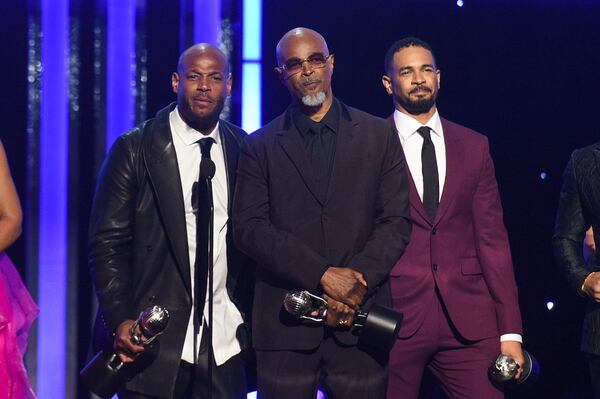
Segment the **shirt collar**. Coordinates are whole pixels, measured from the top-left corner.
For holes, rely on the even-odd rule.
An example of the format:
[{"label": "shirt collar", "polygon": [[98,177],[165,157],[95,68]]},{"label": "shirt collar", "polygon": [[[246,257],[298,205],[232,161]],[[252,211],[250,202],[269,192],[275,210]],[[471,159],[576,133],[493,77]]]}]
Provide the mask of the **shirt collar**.
[{"label": "shirt collar", "polygon": [[309,117],[301,112],[299,107],[293,107],[292,112],[292,119],[295,125],[303,137],[307,134],[312,127],[326,125],[332,132],[336,133],[339,127],[340,111],[340,106],[338,101],[334,97],[331,107],[321,121],[317,122],[314,121]]},{"label": "shirt collar", "polygon": [[412,117],[395,109],[393,116],[395,125],[403,142],[408,139],[414,134],[418,132],[416,131],[422,126],[428,126],[434,134],[443,138],[443,131],[440,117],[437,109],[433,116],[429,119],[425,125],[422,124]]},{"label": "shirt collar", "polygon": [[185,123],[185,122],[181,117],[179,113],[178,107],[176,107],[172,114],[171,122],[173,122],[174,132],[184,144],[188,146],[195,145],[201,139],[209,137],[213,139],[216,144],[220,144],[219,125],[219,121],[209,135],[205,135],[194,129]]}]

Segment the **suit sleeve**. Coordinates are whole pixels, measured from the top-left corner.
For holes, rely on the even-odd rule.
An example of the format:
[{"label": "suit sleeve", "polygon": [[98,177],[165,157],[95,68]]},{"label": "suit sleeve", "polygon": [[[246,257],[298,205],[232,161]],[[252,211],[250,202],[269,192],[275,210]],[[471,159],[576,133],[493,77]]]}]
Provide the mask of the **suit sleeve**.
[{"label": "suit sleeve", "polygon": [[409,211],[409,187],[405,161],[398,136],[386,122],[387,139],[378,185],[378,189],[374,215],[375,219],[372,231],[363,249],[353,257],[348,266],[362,273],[367,281],[369,294],[386,279],[394,265],[403,253],[408,243],[412,227]]},{"label": "suit sleeve", "polygon": [[563,174],[563,184],[561,190],[552,243],[553,243],[554,255],[559,267],[571,286],[579,293],[583,281],[590,271],[586,266],[583,256],[582,243],[585,233],[590,226],[590,222],[587,219],[580,200],[580,194],[577,185],[576,172],[572,156]]},{"label": "suit sleeve", "polygon": [[136,195],[138,190],[132,152],[129,147],[130,143],[121,136],[113,145],[103,165],[100,173],[91,214],[89,244],[89,268],[99,301],[100,313],[107,329],[112,332],[122,321],[136,317],[131,306],[132,301],[131,274],[133,225]]},{"label": "suit sleeve", "polygon": [[252,140],[250,135],[242,144],[238,165],[238,172],[234,197],[233,214],[234,240],[237,247],[255,260],[259,264],[280,278],[288,281],[294,286],[314,292],[318,289],[321,277],[327,267],[327,260],[290,233],[280,229],[273,225],[270,220],[270,209],[272,205],[269,196],[269,185],[264,153],[260,154],[259,144]]},{"label": "suit sleeve", "polygon": [[503,214],[493,163],[489,151],[488,142],[485,138],[482,154],[482,166],[472,203],[472,212],[474,227],[474,236],[477,253],[484,277],[495,305],[497,321],[500,335],[511,333],[522,334],[521,317],[518,302],[518,297],[508,237],[503,220]]}]

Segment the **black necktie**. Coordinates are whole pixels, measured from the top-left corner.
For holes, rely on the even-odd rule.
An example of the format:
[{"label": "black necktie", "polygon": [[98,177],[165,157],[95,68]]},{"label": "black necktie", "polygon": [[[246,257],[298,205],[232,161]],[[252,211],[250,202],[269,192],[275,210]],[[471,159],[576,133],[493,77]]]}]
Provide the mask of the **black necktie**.
[{"label": "black necktie", "polygon": [[423,187],[423,205],[432,222],[435,218],[435,215],[438,207],[439,199],[439,180],[436,157],[435,148],[431,139],[430,128],[426,126],[422,126],[417,131],[423,138],[423,143],[421,155],[422,161]]},{"label": "black necktie", "polygon": [[[196,243],[195,276],[195,299],[194,304],[199,317],[198,318],[199,323],[201,323],[203,313],[207,287],[208,267],[209,225],[210,211],[207,184],[206,179],[200,179],[197,184],[198,192],[197,198],[196,227]],[[201,158],[210,159],[210,150],[213,143],[213,138],[204,138],[199,141],[201,152]]]}]

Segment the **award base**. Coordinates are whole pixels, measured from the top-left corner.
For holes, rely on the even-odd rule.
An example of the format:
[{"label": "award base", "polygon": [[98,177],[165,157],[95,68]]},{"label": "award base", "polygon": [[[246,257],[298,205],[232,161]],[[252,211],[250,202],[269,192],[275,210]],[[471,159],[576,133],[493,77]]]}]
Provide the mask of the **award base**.
[{"label": "award base", "polygon": [[122,363],[116,354],[105,351],[99,351],[80,373],[80,377],[92,393],[103,399],[109,399],[124,385],[127,380],[127,366]]},{"label": "award base", "polygon": [[363,346],[374,347],[388,351],[392,348],[397,337],[403,318],[403,314],[390,308],[376,304],[371,307],[368,313],[359,315],[355,321],[355,326],[360,327],[359,340],[359,344]]}]

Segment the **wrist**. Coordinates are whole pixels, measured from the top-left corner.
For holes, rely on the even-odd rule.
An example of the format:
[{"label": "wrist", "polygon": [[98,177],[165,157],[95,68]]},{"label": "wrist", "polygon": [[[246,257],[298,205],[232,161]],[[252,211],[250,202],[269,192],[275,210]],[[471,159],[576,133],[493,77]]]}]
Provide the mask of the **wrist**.
[{"label": "wrist", "polygon": [[580,288],[580,293],[583,295],[587,295],[587,293],[585,289],[585,286],[587,282],[596,272],[592,272],[588,274],[583,281]]}]

